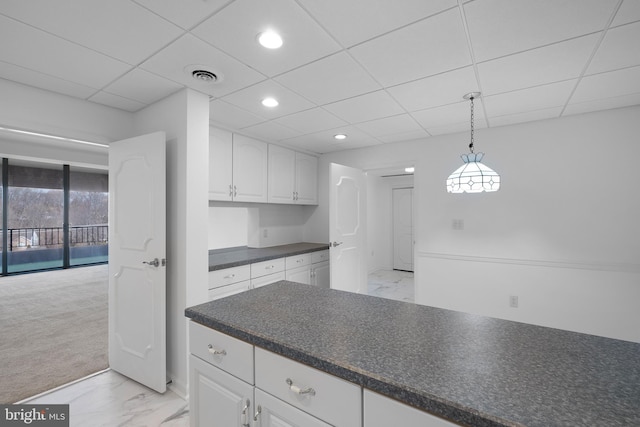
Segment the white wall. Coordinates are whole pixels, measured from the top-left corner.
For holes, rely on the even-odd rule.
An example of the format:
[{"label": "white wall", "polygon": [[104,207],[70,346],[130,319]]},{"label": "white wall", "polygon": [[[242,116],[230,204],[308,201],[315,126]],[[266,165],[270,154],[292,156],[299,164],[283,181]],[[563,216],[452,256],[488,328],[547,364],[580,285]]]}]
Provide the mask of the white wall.
[{"label": "white wall", "polygon": [[209,205],[209,249],[214,249],[238,246],[261,247],[268,247],[305,241],[304,234],[307,221],[316,207],[312,206],[277,204],[219,202],[211,201]]},{"label": "white wall", "polygon": [[[500,173],[503,181],[501,191],[494,193],[453,195],[446,192],[444,183],[447,176],[462,163],[458,157],[467,150],[468,133],[432,137],[427,140],[328,154],[321,157],[321,175],[327,176],[328,163],[332,161],[363,169],[369,169],[407,162],[416,164],[414,188],[416,251],[416,300],[423,304],[640,342],[640,229],[640,199],[632,189],[637,177],[635,169],[640,153],[636,130],[640,117],[640,107],[626,108],[476,131],[476,151],[486,152],[485,163]],[[316,235],[328,235],[328,222],[323,216],[328,210],[325,196],[310,222]],[[464,219],[464,230],[452,230],[452,219]],[[509,308],[509,295],[519,296],[519,308]],[[322,179],[321,195],[327,192],[328,180]]]},{"label": "white wall", "polygon": [[[133,115],[124,111],[15,83],[0,79],[0,127],[6,127],[101,143],[106,143],[133,136]],[[108,150],[78,144],[64,143],[36,138],[18,136],[10,133],[0,132],[0,156],[57,162],[80,166],[108,166]]]},{"label": "white wall", "polygon": [[208,264],[207,247],[208,208],[207,203],[208,191],[209,101],[207,96],[189,89],[185,89],[158,102],[136,113],[136,133],[141,134],[161,130],[167,133],[167,334],[167,364],[168,376],[172,381],[171,388],[182,396],[188,395],[188,347],[187,320],[184,315],[184,308],[207,301]]}]

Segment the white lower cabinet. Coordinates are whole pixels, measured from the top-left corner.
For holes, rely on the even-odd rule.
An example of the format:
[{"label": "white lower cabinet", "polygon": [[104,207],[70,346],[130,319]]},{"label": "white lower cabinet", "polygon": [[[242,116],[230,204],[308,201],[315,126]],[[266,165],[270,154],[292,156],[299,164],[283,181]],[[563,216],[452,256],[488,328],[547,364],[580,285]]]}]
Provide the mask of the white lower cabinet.
[{"label": "white lower cabinet", "polygon": [[330,427],[332,426],[268,394],[257,388],[255,390],[255,416],[257,424],[253,426],[268,427]]},{"label": "white lower cabinet", "polygon": [[191,427],[201,427],[210,426],[215,427],[248,426],[252,416],[253,386],[203,361],[196,356],[190,355],[190,376],[189,395],[190,409],[189,414]]},{"label": "white lower cabinet", "polygon": [[286,270],[286,280],[299,283],[306,284],[311,284],[311,274],[310,276],[311,271],[310,267],[301,267],[293,269],[289,270]]},{"label": "white lower cabinet", "polygon": [[327,261],[315,264],[312,264],[310,272],[311,284],[315,286],[326,288],[330,288],[330,263]]},{"label": "white lower cabinet", "polygon": [[458,425],[445,420],[402,403],[365,389],[363,398],[364,400],[364,427],[386,427],[398,425],[428,427],[453,427]]}]

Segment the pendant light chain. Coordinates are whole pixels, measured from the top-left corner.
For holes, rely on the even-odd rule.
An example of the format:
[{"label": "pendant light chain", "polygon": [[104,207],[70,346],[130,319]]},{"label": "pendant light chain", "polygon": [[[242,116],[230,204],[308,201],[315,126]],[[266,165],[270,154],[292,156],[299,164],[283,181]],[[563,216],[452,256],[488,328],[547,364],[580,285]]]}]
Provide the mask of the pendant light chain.
[{"label": "pendant light chain", "polygon": [[471,130],[470,137],[471,135],[469,147],[471,153],[474,153],[474,97],[472,96],[470,97],[471,107],[471,119],[470,117],[471,125]]}]

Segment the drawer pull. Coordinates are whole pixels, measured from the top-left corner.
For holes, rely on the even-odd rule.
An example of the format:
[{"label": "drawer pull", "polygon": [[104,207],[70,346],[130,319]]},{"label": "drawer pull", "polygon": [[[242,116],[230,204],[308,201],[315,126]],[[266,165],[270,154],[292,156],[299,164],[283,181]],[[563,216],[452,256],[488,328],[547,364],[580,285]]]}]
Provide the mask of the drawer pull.
[{"label": "drawer pull", "polygon": [[258,421],[258,417],[261,415],[261,411],[262,411],[261,405],[258,405],[257,407],[257,411],[254,416],[253,418],[254,422],[256,422]]},{"label": "drawer pull", "polygon": [[290,378],[287,378],[286,381],[291,391],[297,394],[301,395],[308,394],[314,397],[316,393],[314,389],[310,387],[303,389],[298,386],[296,386]]},{"label": "drawer pull", "polygon": [[248,416],[248,413],[250,405],[250,401],[251,400],[247,399],[241,414],[241,426],[244,427],[250,427]]},{"label": "drawer pull", "polygon": [[223,279],[230,279],[235,277],[235,274],[229,274],[231,275],[224,276]]},{"label": "drawer pull", "polygon": [[272,269],[276,267],[273,265],[269,265],[271,266],[266,266],[265,269],[269,269],[267,270]]},{"label": "drawer pull", "polygon": [[210,343],[208,346],[209,352],[213,355],[219,355],[226,356],[227,354],[226,350],[222,349],[222,350],[215,349]]}]

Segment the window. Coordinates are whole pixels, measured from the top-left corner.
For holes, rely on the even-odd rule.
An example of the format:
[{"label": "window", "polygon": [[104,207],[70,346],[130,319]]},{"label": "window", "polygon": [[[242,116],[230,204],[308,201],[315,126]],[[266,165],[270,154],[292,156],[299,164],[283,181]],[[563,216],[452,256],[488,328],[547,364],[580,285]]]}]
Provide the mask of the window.
[{"label": "window", "polygon": [[2,168],[4,172],[0,195],[4,195],[0,220],[4,218],[2,238],[2,274],[6,274],[47,269],[108,262],[108,172],[74,167],[6,159],[2,159]]}]

